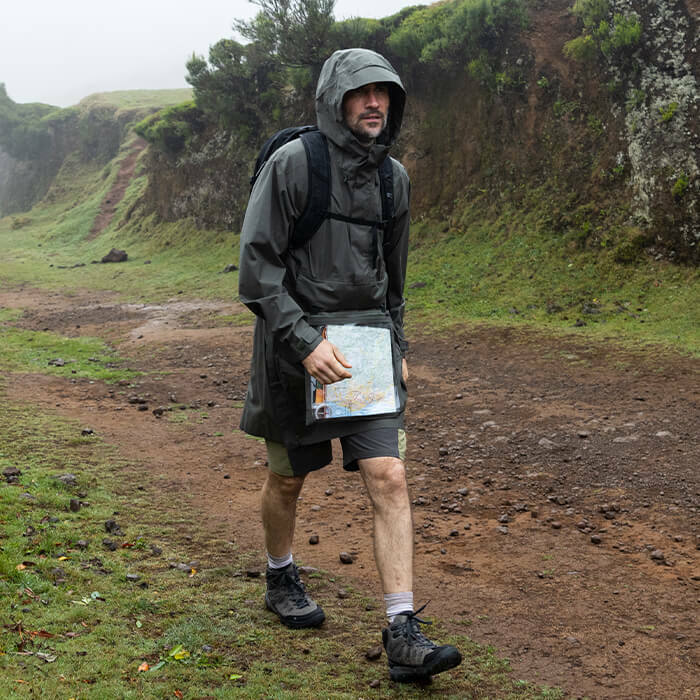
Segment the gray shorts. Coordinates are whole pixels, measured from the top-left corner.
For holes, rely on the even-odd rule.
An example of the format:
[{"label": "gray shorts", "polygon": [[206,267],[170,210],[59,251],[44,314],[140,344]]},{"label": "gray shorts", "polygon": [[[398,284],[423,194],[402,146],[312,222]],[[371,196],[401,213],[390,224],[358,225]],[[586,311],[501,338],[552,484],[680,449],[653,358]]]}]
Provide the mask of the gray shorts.
[{"label": "gray shorts", "polygon": [[[355,471],[359,469],[357,460],[378,457],[394,457],[405,461],[406,445],[406,435],[404,429],[390,428],[379,428],[339,438],[343,454],[343,468],[348,471]],[[269,468],[272,472],[281,476],[302,476],[326,466],[332,461],[332,452],[331,441],[329,440],[289,450],[281,443],[266,441]]]}]

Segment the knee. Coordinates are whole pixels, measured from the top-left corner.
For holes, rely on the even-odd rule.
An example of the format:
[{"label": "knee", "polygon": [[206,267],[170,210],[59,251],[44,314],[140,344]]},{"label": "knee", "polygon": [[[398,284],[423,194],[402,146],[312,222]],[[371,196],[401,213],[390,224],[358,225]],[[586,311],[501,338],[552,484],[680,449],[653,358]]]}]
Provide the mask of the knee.
[{"label": "knee", "polygon": [[382,469],[377,471],[373,479],[375,492],[384,496],[402,496],[407,491],[406,474],[404,465],[401,460],[393,458],[387,458],[386,462],[382,465]]},{"label": "knee", "polygon": [[304,477],[291,477],[281,476],[274,473],[270,472],[264,486],[264,491],[269,494],[273,494],[278,498],[288,502],[296,501],[301,491],[304,481]]}]

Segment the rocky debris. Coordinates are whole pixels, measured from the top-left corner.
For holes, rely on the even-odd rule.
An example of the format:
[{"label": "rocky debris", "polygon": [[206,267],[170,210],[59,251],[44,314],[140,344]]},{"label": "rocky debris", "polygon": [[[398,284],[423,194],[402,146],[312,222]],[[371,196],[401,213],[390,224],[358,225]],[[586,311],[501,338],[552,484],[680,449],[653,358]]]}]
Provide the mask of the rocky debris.
[{"label": "rocky debris", "polygon": [[54,477],[65,485],[69,487],[73,487],[77,485],[77,478],[73,473],[67,473]]},{"label": "rocky debris", "polygon": [[69,510],[72,512],[77,512],[81,509],[81,504],[80,500],[76,498],[72,498],[69,502]]},{"label": "rocky debris", "polygon": [[129,582],[138,582],[141,578],[142,577],[138,574],[134,573],[127,573],[126,576],[126,580]]},{"label": "rocky debris", "polygon": [[53,359],[48,361],[48,366],[64,367],[66,364],[65,360],[61,358],[55,358]]},{"label": "rocky debris", "polygon": [[228,273],[233,272],[238,270],[238,267],[234,264],[227,264],[224,268],[222,272],[224,273]]},{"label": "rocky debris", "polygon": [[368,684],[370,688],[375,689],[377,689],[381,687],[381,681],[378,679],[374,679]]},{"label": "rocky debris", "polygon": [[660,564],[666,564],[666,558],[663,552],[658,549],[656,549],[651,552],[650,557],[652,560]]},{"label": "rocky debris", "polygon": [[262,572],[258,569],[247,569],[245,572],[246,577],[251,578],[258,578],[261,576]]},{"label": "rocky debris", "polygon": [[318,573],[318,568],[309,566],[299,566],[298,569],[299,572],[305,575],[310,575],[316,573]]},{"label": "rocky debris", "polygon": [[309,537],[309,544],[311,545],[315,545],[319,543],[319,536],[316,534],[314,534]]},{"label": "rocky debris", "polygon": [[128,403],[134,405],[143,405],[147,403],[147,401],[144,397],[135,395],[131,395],[128,399]]},{"label": "rocky debris", "polygon": [[592,535],[590,539],[591,543],[597,545],[601,544],[602,540],[602,538],[598,535]]},{"label": "rocky debris", "polygon": [[104,538],[102,541],[103,546],[110,551],[114,551],[117,549],[117,545],[114,541],[109,538]]},{"label": "rocky debris", "polygon": [[344,552],[340,552],[339,557],[340,562],[344,564],[352,564],[354,560],[352,556],[347,552],[342,551]]},{"label": "rocky debris", "polygon": [[[192,567],[188,564],[183,562],[178,562],[171,561],[169,564],[169,568],[184,572],[185,573],[190,573],[192,568],[196,568],[197,567]],[[260,576],[260,572],[258,571],[255,573],[258,575],[249,575],[249,571],[246,571],[246,575],[251,578],[254,578]]]},{"label": "rocky debris", "polygon": [[509,530],[507,526],[502,525],[496,528],[497,532],[498,532],[505,535],[509,534]]},{"label": "rocky debris", "polygon": [[94,435],[94,430],[89,428],[86,428],[81,430],[81,436],[89,436]]},{"label": "rocky debris", "polygon": [[506,524],[510,522],[511,522],[512,518],[507,514],[503,514],[498,518],[499,523]]},{"label": "rocky debris", "polygon": [[558,445],[554,442],[548,439],[543,437],[538,442],[539,446],[549,450],[555,449]]},{"label": "rocky debris", "polygon": [[346,599],[348,598],[350,594],[349,593],[346,589],[342,588],[340,588],[337,593],[337,597],[340,599]]},{"label": "rocky debris", "polygon": [[19,483],[19,478],[22,473],[18,468],[14,467],[8,467],[3,470],[3,475],[5,479],[8,484],[14,484]]},{"label": "rocky debris", "polygon": [[120,527],[115,520],[111,519],[104,522],[105,531],[111,534],[118,535],[122,535],[123,533]]},{"label": "rocky debris", "polygon": [[76,548],[83,550],[87,549],[89,542],[85,540],[80,539],[82,540],[78,540],[75,544]]},{"label": "rocky debris", "polygon": [[116,263],[123,262],[127,261],[128,257],[127,253],[124,251],[116,248],[112,248],[109,253],[101,258],[101,263]]},{"label": "rocky debris", "polygon": [[558,521],[552,521],[550,525],[551,525],[552,529],[556,529],[557,530],[562,528],[562,523]]},{"label": "rocky debris", "polygon": [[638,441],[639,436],[635,434],[632,435],[617,437],[613,439],[613,443],[624,444],[630,443]]},{"label": "rocky debris", "polygon": [[383,647],[380,645],[368,649],[365,653],[365,658],[369,661],[375,661],[381,658],[383,651]]}]

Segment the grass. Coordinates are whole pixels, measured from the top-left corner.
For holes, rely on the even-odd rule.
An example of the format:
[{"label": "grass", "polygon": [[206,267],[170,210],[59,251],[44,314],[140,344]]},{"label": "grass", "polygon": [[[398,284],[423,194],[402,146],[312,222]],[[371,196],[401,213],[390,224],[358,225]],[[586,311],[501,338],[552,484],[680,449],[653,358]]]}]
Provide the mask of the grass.
[{"label": "grass", "polygon": [[139,373],[121,367],[123,361],[104,343],[100,339],[87,337],[69,338],[50,332],[31,331],[0,325],[0,367],[3,371],[24,372],[40,372],[59,376],[100,380],[111,383],[130,380]]},{"label": "grass", "polygon": [[[291,631],[281,627],[262,605],[263,579],[247,578],[242,572],[260,559],[259,553],[237,551],[233,544],[208,538],[207,544],[199,543],[198,515],[182,494],[174,511],[169,492],[145,477],[148,465],[126,464],[115,450],[95,437],[82,437],[78,425],[38,411],[31,405],[0,402],[0,467],[20,469],[19,484],[0,483],[0,522],[4,531],[0,558],[0,596],[3,613],[0,634],[0,696],[8,698],[109,698],[216,697],[221,698],[373,697],[510,698],[562,698],[562,693],[514,679],[507,663],[493,648],[479,646],[463,635],[448,635],[439,626],[435,633],[458,645],[466,653],[463,667],[436,680],[430,689],[394,685],[383,679],[379,689],[369,689],[369,681],[386,678],[385,662],[365,661],[363,651],[377,645],[380,617],[357,592],[341,603],[334,594],[341,581],[322,571],[308,579],[312,594],[324,600],[329,622],[321,631]],[[202,561],[179,570],[168,566],[167,561],[187,562],[195,556]],[[123,532],[107,536],[104,523],[115,519]],[[66,485],[55,477],[73,473],[75,485]],[[103,545],[105,535],[117,545],[113,552]],[[72,498],[83,504],[76,513],[68,507]],[[194,543],[187,543],[182,533],[194,533]],[[128,573],[140,577],[130,582]]]},{"label": "grass", "polygon": [[409,258],[407,286],[407,317],[412,328],[431,328],[436,331],[460,325],[464,321],[536,328],[547,332],[607,341],[612,339],[619,343],[640,348],[648,344],[700,356],[700,288],[697,270],[645,258],[634,266],[614,263],[612,250],[581,250],[574,237],[558,236],[539,224],[534,217],[520,214],[506,205],[501,214],[493,218],[474,216],[469,225],[444,231],[433,222],[422,222],[415,226]]},{"label": "grass", "polygon": [[123,108],[156,108],[172,106],[192,99],[192,88],[181,88],[179,89],[145,90],[113,91],[92,94],[80,100],[79,107],[90,107],[102,105],[112,105]]}]

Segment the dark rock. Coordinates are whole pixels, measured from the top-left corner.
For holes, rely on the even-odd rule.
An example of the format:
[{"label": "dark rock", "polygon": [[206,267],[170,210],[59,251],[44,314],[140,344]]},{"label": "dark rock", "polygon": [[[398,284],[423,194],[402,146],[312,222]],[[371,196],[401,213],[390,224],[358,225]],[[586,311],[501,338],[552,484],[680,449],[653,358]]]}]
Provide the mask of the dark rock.
[{"label": "dark rock", "polygon": [[508,514],[504,514],[500,516],[498,521],[503,524],[507,524],[507,523],[511,522],[511,518]]},{"label": "dark rock", "polygon": [[651,552],[650,556],[652,560],[659,562],[665,562],[666,559],[664,553],[660,550],[656,549]]},{"label": "dark rock", "polygon": [[223,270],[223,273],[228,273],[239,270],[238,269],[238,267],[234,264],[227,264]]},{"label": "dark rock", "polygon": [[204,653],[210,653],[213,651],[213,647],[211,645],[205,644],[203,646],[202,644],[201,651]]},{"label": "dark rock", "polygon": [[66,485],[72,487],[77,485],[77,479],[75,475],[71,473],[67,473],[62,475],[57,476],[56,479]]},{"label": "dark rock", "polygon": [[77,512],[79,511],[81,507],[81,503],[79,499],[73,498],[69,500],[69,508],[71,512]]},{"label": "dark rock", "polygon": [[18,477],[23,473],[18,468],[14,467],[8,467],[3,470],[3,476],[7,479],[14,477]]},{"label": "dark rock", "polygon": [[127,261],[128,257],[127,253],[125,251],[114,248],[112,248],[108,254],[102,257],[101,262],[104,263],[117,263]]},{"label": "dark rock", "polygon": [[319,543],[319,536],[316,534],[310,536],[309,540],[309,544],[311,545],[315,545]]},{"label": "dark rock", "polygon": [[117,544],[112,540],[108,538],[104,538],[102,541],[103,546],[109,550],[114,552],[117,548]]},{"label": "dark rock", "polygon": [[341,563],[346,564],[352,564],[354,560],[353,559],[353,558],[349,553],[345,552],[340,552],[339,557]]},{"label": "dark rock", "polygon": [[104,522],[105,531],[112,534],[123,534],[120,527],[115,520],[111,519]]},{"label": "dark rock", "polygon": [[86,428],[81,431],[81,435],[83,436],[87,436],[94,435],[94,430],[89,428]]},{"label": "dark rock", "polygon": [[87,549],[89,543],[85,540],[78,540],[75,544],[75,546],[79,549],[83,550]]},{"label": "dark rock", "polygon": [[249,578],[258,578],[260,577],[262,572],[260,570],[256,569],[248,569],[245,571],[245,575]]},{"label": "dark rock", "polygon": [[369,661],[375,661],[381,658],[383,651],[383,647],[380,645],[368,649],[365,653],[365,658]]},{"label": "dark rock", "polygon": [[561,529],[562,525],[561,523],[557,521],[553,521],[550,526],[554,529]]},{"label": "dark rock", "polygon": [[142,411],[148,411],[148,407],[146,404],[142,404],[137,406],[137,410]]},{"label": "dark rock", "polygon": [[602,540],[602,538],[598,535],[592,535],[590,539],[591,543],[596,544],[596,545],[601,544]]},{"label": "dark rock", "polygon": [[348,598],[350,594],[349,593],[346,589],[340,588],[337,593],[337,597],[340,599],[346,599]]},{"label": "dark rock", "polygon": [[409,285],[410,290],[411,289],[417,289],[424,288],[427,284],[426,282],[418,281]]},{"label": "dark rock", "polygon": [[61,358],[55,358],[49,361],[48,360],[48,365],[51,366],[63,367],[67,363]]}]

